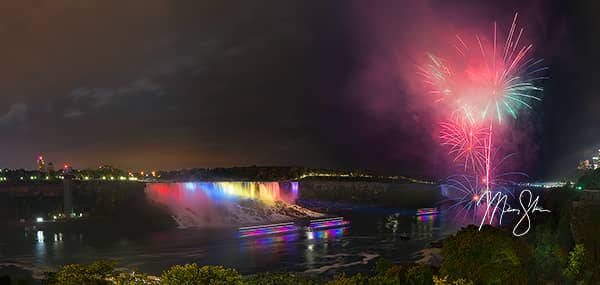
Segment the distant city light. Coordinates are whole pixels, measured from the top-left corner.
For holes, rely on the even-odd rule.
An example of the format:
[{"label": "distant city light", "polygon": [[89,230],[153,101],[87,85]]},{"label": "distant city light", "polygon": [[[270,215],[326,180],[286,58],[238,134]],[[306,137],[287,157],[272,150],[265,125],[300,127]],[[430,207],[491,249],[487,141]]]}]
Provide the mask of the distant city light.
[{"label": "distant city light", "polygon": [[36,220],[36,222],[40,223],[43,222],[44,222],[44,221],[43,217],[37,217]]}]

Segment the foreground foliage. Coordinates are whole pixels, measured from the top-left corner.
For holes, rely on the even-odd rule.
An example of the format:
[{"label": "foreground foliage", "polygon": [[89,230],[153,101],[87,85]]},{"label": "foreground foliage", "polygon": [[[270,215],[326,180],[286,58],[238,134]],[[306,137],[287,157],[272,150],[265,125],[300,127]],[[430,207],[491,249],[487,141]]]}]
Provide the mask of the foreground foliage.
[{"label": "foreground foliage", "polygon": [[[141,273],[115,273],[115,262],[101,261],[88,265],[74,264],[62,266],[58,272],[48,273],[42,283],[46,285],[73,285],[77,284],[92,285],[114,284],[121,285],[139,285],[143,284],[164,285],[223,285],[227,284],[238,285],[316,285],[320,284],[335,285],[390,285],[395,284],[428,285],[434,285],[434,269],[427,266],[418,264],[396,265],[384,259],[380,259],[376,264],[373,274],[366,275],[358,274],[352,276],[340,275],[327,279],[316,276],[296,273],[265,273],[252,276],[245,279],[235,270],[217,266],[199,266],[195,263],[182,265],[176,265],[167,270],[158,278]],[[442,284],[455,284],[453,283],[438,283]]]},{"label": "foreground foliage", "polygon": [[470,226],[458,232],[455,236],[451,236],[445,239],[443,243],[442,252],[444,259],[441,265],[440,272],[443,276],[447,276],[451,279],[456,280],[462,278],[473,281],[477,284],[528,284],[528,275],[523,258],[519,255],[516,249],[521,246],[517,240],[503,230],[488,226],[483,227],[480,231],[476,226]]},{"label": "foreground foliage", "polygon": [[204,266],[199,268],[197,264],[193,263],[192,264],[178,265],[173,266],[162,275],[162,280],[161,284],[175,284],[198,285],[208,284],[213,285],[239,285],[243,284],[242,277],[235,269],[227,269],[221,266]]}]

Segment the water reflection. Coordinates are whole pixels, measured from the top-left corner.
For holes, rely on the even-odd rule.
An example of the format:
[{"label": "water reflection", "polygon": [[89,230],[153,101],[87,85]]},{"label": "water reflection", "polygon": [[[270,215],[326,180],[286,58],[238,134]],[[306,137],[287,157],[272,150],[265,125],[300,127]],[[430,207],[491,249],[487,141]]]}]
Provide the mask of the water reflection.
[{"label": "water reflection", "polygon": [[[439,214],[423,215],[403,215],[399,213],[393,214],[385,217],[383,225],[383,232],[391,233],[394,239],[398,237],[404,239],[408,238],[421,240],[422,239],[428,239],[439,235]],[[406,231],[408,226],[410,227],[410,232]]]},{"label": "water reflection", "polygon": [[432,238],[436,234],[437,234],[435,225],[438,218],[438,214],[432,214],[430,215],[424,215],[416,216],[415,219],[416,222],[411,225],[411,238],[423,239]]},{"label": "water reflection", "polygon": [[294,233],[294,234],[283,235],[271,236],[254,239],[248,244],[255,245],[271,245],[275,243],[289,242],[293,242],[299,239],[299,235],[298,233]]},{"label": "water reflection", "polygon": [[423,224],[428,224],[433,223],[437,220],[438,216],[438,214],[433,214],[429,215],[420,215],[415,217],[417,222]]},{"label": "water reflection", "polygon": [[289,243],[301,240],[303,238],[310,241],[341,239],[347,231],[347,228],[343,227],[341,228],[330,229],[315,231],[308,231],[304,233],[299,233],[297,232],[292,234],[278,235],[273,235],[257,238],[251,238],[245,239],[245,245],[271,245],[279,243]]},{"label": "water reflection", "polygon": [[45,240],[44,232],[40,230],[39,229],[36,233],[36,248],[35,246],[36,253],[36,257],[41,260],[43,260],[44,259],[46,255],[46,251]]},{"label": "water reflection", "polygon": [[306,233],[306,237],[308,240],[319,239],[337,239],[342,238],[346,230],[345,226],[340,228],[330,229],[325,230],[313,231],[307,231]]}]

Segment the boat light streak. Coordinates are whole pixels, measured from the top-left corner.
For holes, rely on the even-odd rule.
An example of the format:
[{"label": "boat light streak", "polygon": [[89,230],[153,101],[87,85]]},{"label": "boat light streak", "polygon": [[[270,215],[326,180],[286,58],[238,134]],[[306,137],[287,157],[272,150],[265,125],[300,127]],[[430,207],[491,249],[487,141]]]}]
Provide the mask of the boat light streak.
[{"label": "boat light streak", "polygon": [[423,209],[418,209],[416,213],[417,216],[428,215],[438,214],[440,212],[435,208],[421,208]]},{"label": "boat light streak", "polygon": [[295,232],[300,229],[292,222],[284,223],[264,225],[245,227],[239,228],[239,237],[248,237],[265,235],[285,233]]},{"label": "boat light streak", "polygon": [[350,221],[347,221],[343,220],[343,217],[337,217],[335,218],[330,218],[311,220],[309,224],[308,228],[312,230],[317,229],[329,228],[336,227],[343,227],[348,225]]}]

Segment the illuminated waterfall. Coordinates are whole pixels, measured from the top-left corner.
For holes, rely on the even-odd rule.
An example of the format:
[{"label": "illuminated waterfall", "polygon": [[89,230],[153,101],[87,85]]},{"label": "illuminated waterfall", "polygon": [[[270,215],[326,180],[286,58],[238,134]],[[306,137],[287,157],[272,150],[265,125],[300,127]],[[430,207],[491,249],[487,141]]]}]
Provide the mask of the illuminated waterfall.
[{"label": "illuminated waterfall", "polygon": [[268,222],[289,221],[301,217],[317,217],[319,214],[293,204],[298,196],[298,182],[188,182],[186,183],[148,183],[145,190],[147,198],[157,203],[167,207],[180,227],[197,227],[247,225],[258,224]]}]

